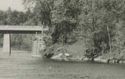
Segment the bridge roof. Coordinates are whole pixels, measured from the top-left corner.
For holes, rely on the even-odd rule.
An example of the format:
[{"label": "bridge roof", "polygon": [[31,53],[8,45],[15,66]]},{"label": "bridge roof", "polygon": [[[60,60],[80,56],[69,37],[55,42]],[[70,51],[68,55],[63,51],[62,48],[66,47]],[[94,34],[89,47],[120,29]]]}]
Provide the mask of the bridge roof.
[{"label": "bridge roof", "polygon": [[12,26],[8,25],[10,26],[0,25],[0,33],[37,33],[35,32],[40,33],[43,31],[47,31],[49,29],[47,28],[43,28],[39,26]]}]

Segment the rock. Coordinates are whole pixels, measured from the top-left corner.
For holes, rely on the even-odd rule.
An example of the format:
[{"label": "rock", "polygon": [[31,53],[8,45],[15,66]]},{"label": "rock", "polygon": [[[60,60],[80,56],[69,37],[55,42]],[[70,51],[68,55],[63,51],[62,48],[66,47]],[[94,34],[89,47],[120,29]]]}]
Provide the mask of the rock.
[{"label": "rock", "polygon": [[88,61],[90,59],[88,58],[83,58],[83,61]]},{"label": "rock", "polygon": [[122,60],[119,60],[120,65],[121,64],[125,64],[125,60],[124,59],[120,59]]},{"label": "rock", "polygon": [[123,59],[111,58],[113,59],[108,59],[108,63],[120,63],[120,64],[124,63],[125,60]]},{"label": "rock", "polygon": [[101,59],[102,64],[103,63],[107,63],[107,60],[105,59]]},{"label": "rock", "polygon": [[51,59],[59,60],[63,60],[67,61],[71,60],[69,58],[71,55],[67,53],[59,53],[59,54],[52,56]]},{"label": "rock", "polygon": [[60,54],[52,56],[51,59],[56,59],[61,60],[62,58],[61,59],[62,53],[60,53]]},{"label": "rock", "polygon": [[48,53],[47,55],[47,53],[43,55],[47,58],[51,58],[54,54],[52,53]]},{"label": "rock", "polygon": [[120,64],[123,64],[123,61],[119,61]]},{"label": "rock", "polygon": [[71,54],[65,53],[63,54],[67,57],[71,56],[69,55]]},{"label": "rock", "polygon": [[95,58],[94,61],[103,63],[107,63],[107,59],[103,59],[102,57],[97,57],[99,58]]}]

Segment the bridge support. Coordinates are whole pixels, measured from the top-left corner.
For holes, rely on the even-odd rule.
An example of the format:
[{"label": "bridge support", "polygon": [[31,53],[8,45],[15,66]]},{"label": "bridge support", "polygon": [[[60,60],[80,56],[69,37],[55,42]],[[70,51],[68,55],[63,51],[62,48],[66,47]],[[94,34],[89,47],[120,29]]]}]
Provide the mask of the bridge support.
[{"label": "bridge support", "polygon": [[3,53],[7,53],[7,54],[11,55],[11,51],[10,40],[10,34],[4,34],[3,43]]},{"label": "bridge support", "polygon": [[44,38],[38,35],[36,35],[35,40],[33,42],[32,55],[34,57],[41,57],[43,52],[44,52],[44,51],[46,47],[45,43],[43,39]]}]

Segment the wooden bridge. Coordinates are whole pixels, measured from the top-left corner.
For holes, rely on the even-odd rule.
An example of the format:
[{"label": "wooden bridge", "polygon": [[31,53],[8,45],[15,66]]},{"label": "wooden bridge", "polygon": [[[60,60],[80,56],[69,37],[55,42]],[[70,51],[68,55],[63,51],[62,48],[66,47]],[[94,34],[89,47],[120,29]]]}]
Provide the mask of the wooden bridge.
[{"label": "wooden bridge", "polygon": [[10,40],[11,42],[10,38],[11,34],[39,34],[43,33],[49,29],[47,28],[43,28],[43,26],[12,26],[8,25],[10,26],[1,25],[0,28],[0,33],[4,34],[3,45],[3,52],[10,53],[11,55],[11,49]]}]

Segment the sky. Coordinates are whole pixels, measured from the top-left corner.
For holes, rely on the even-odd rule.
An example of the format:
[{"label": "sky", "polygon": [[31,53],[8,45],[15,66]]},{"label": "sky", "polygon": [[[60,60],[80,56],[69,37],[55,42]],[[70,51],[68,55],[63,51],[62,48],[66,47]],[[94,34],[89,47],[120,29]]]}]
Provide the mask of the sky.
[{"label": "sky", "polygon": [[23,4],[22,5],[22,0],[0,0],[0,10],[6,11],[7,9],[8,11],[8,7],[11,7],[12,10],[23,11],[25,10]]}]

